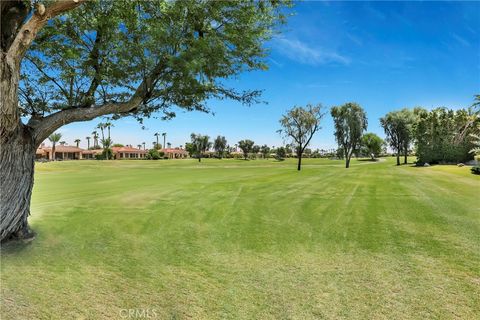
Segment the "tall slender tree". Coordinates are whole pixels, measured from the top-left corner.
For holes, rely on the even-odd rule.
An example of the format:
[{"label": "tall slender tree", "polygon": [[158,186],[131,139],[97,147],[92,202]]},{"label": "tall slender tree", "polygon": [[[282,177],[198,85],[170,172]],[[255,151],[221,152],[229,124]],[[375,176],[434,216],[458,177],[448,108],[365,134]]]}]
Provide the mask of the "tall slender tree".
[{"label": "tall slender tree", "polygon": [[345,168],[349,168],[352,155],[357,150],[360,145],[362,134],[367,128],[368,123],[366,114],[362,107],[356,103],[347,103],[341,106],[336,106],[331,109],[331,115],[334,121],[335,137],[338,144],[346,161]]},{"label": "tall slender tree", "polygon": [[280,119],[280,123],[283,129],[279,130],[280,133],[284,135],[285,138],[291,140],[295,150],[298,159],[297,166],[297,170],[300,171],[301,169],[302,156],[306,148],[309,144],[313,136],[320,128],[320,121],[324,115],[322,111],[322,106],[319,104],[315,106],[309,104],[305,107],[295,107],[290,110]]},{"label": "tall slender tree", "polygon": [[95,128],[100,129],[101,135],[101,140],[105,140],[104,130],[106,127],[105,123],[100,122],[97,126],[97,127]]},{"label": "tall slender tree", "polygon": [[93,147],[96,148],[98,147],[98,137],[99,139],[98,133],[95,129],[93,132],[92,130],[93,142],[94,143]]},{"label": "tall slender tree", "polygon": [[159,140],[158,140],[160,135],[161,134],[157,132],[153,135],[157,138],[156,139],[155,149],[162,149],[158,146],[160,146],[159,144]]},{"label": "tall slender tree", "polygon": [[167,147],[166,146],[166,133],[164,133],[166,132],[162,133],[163,139],[163,148]]},{"label": "tall slender tree", "polygon": [[111,136],[111,128],[115,126],[110,122],[108,120],[104,125],[107,130],[108,133],[108,137],[110,140]]},{"label": "tall slender tree", "polygon": [[413,112],[409,108],[396,111],[391,111],[379,120],[384,130],[387,137],[387,142],[396,154],[397,165],[400,165],[400,155],[404,153],[404,163],[407,164],[408,151],[414,136],[414,131],[415,117]]},{"label": "tall slender tree", "polygon": [[55,161],[56,143],[58,143],[60,140],[62,136],[61,133],[52,133],[48,138],[49,140],[52,144],[52,149],[51,160]]},{"label": "tall slender tree", "polygon": [[90,141],[91,137],[89,136],[88,135],[85,139],[87,140],[87,150],[91,149],[90,148]]},{"label": "tall slender tree", "polygon": [[80,144],[81,140],[77,138],[77,139],[74,140],[74,141],[76,144],[77,149],[79,146],[79,142]]}]

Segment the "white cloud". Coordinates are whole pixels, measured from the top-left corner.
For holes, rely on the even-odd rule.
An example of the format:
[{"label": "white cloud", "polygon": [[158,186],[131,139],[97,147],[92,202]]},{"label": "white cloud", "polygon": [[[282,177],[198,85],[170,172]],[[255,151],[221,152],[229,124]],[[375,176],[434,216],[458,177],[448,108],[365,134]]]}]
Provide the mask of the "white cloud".
[{"label": "white cloud", "polygon": [[281,37],[276,39],[274,46],[280,54],[284,55],[290,59],[304,64],[317,65],[333,63],[338,63],[347,65],[352,61],[347,57],[343,56],[336,52],[317,47],[313,47],[297,39],[290,39]]},{"label": "white cloud", "polygon": [[459,43],[466,47],[470,47],[470,42],[465,39],[457,34],[455,33],[450,33],[453,39],[454,39]]}]

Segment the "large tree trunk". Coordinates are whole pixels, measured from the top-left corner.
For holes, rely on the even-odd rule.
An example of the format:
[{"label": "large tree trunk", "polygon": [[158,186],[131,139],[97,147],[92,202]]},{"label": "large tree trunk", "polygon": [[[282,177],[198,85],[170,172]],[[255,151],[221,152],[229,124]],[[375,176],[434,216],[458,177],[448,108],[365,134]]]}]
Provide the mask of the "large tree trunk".
[{"label": "large tree trunk", "polygon": [[30,204],[34,175],[34,163],[36,146],[28,127],[21,125],[7,136],[3,136],[0,148],[0,187],[1,191],[0,204],[1,219],[0,226],[0,239],[1,241],[11,238],[29,238],[33,237],[33,233],[29,230],[27,219],[30,213]]},{"label": "large tree trunk", "polygon": [[33,182],[34,162],[36,145],[30,127],[26,126],[21,123],[18,105],[19,66],[16,60],[4,52],[1,52],[0,73],[0,107],[1,111],[0,118],[0,216],[0,242],[13,237],[22,238],[32,237],[27,220],[29,212]]},{"label": "large tree trunk", "polygon": [[348,150],[348,149],[345,148],[344,154],[345,156],[346,161],[346,165],[345,168],[349,168],[350,164],[351,154]]},{"label": "large tree trunk", "polygon": [[296,156],[298,156],[298,161],[297,170],[299,171],[301,170],[302,154],[300,153]]}]

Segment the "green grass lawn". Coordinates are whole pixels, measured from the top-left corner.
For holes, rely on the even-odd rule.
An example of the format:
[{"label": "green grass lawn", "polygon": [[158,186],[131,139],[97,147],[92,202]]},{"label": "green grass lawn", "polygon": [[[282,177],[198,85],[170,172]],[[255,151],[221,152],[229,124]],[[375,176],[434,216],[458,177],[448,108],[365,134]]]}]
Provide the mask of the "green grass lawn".
[{"label": "green grass lawn", "polygon": [[2,247],[1,280],[1,319],[118,319],[122,309],[154,309],[159,319],[313,319],[321,318],[340,319],[472,319],[480,317],[480,220],[479,199],[480,177],[469,174],[469,167],[439,166],[417,168],[410,166],[396,167],[392,158],[382,162],[354,161],[347,171],[341,161],[306,159],[302,172],[297,172],[294,161],[257,160],[253,161],[231,160],[121,161],[77,161],[37,164],[30,225],[39,233],[31,244],[8,244]]}]

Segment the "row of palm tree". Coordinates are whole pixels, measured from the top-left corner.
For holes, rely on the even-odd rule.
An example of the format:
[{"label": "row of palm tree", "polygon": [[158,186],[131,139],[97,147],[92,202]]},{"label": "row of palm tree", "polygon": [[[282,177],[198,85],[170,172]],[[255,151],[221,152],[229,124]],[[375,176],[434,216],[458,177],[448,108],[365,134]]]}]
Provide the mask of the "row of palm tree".
[{"label": "row of palm tree", "polygon": [[[159,136],[161,135],[163,138],[163,148],[165,148],[166,142],[166,137],[167,133],[165,132],[161,134],[157,132],[153,135],[156,137],[156,144],[154,141],[154,147],[155,149],[159,149]],[[170,143],[166,143],[169,145],[169,149],[171,145]]]},{"label": "row of palm tree", "polygon": [[[99,148],[99,141],[103,143],[101,144],[105,147],[106,144],[110,146],[112,145],[111,134],[111,128],[115,126],[111,122],[107,121],[107,122],[98,124],[96,129],[100,130],[101,135],[101,139],[99,140],[100,137],[97,130],[92,131],[92,136],[85,137],[87,144],[87,149],[90,149],[90,141],[93,137],[93,148]],[[161,133],[157,132],[153,135],[156,137],[156,141],[152,143],[154,148],[159,149],[159,137],[162,136],[163,138],[163,147],[171,148],[172,144],[170,142],[166,142],[167,133],[165,132]],[[58,141],[62,138],[60,133],[54,133],[48,138],[52,143],[53,151],[56,144],[59,143],[64,146],[65,142],[64,141],[60,142]],[[141,142],[143,143],[136,146],[141,149],[143,145],[143,150],[146,150],[146,146],[145,142]],[[76,147],[80,147],[79,146],[81,139],[78,138],[73,141],[76,143]],[[105,138],[105,129],[107,131],[107,135]]]}]

